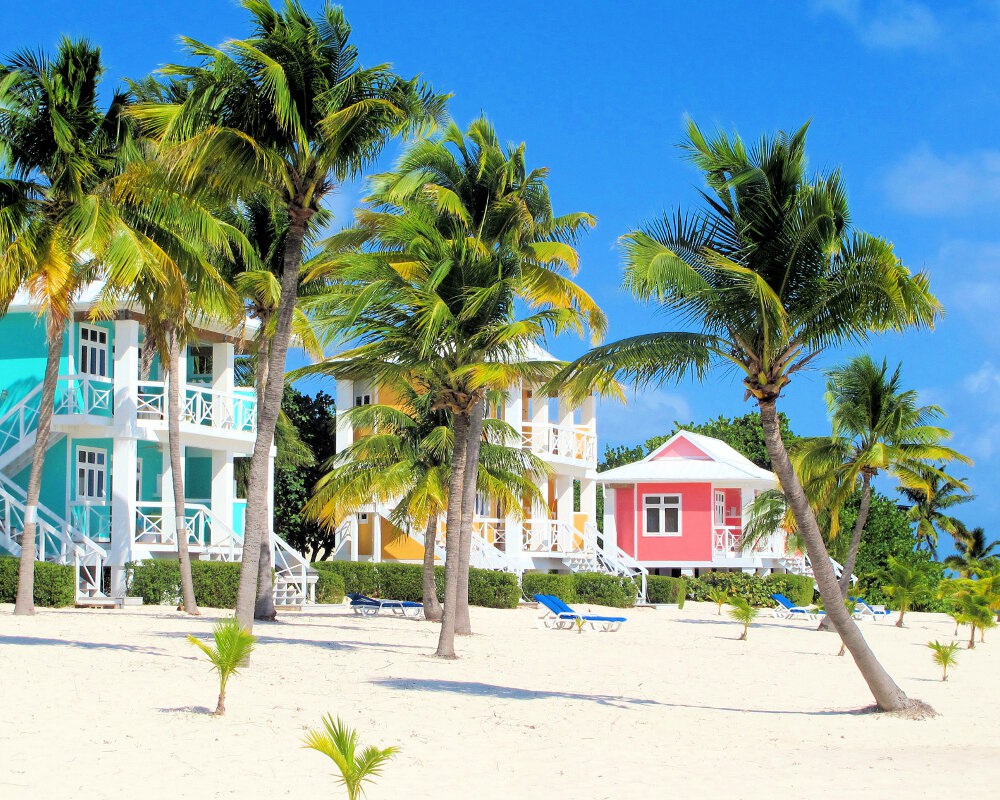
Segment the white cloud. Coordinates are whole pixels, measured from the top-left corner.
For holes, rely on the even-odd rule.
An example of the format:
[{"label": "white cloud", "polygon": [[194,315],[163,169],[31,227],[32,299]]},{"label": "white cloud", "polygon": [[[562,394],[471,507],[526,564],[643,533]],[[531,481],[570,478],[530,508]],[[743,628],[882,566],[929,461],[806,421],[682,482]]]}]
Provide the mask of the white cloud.
[{"label": "white cloud", "polygon": [[963,155],[940,155],[921,145],[888,170],[884,180],[884,185],[893,206],[912,213],[925,216],[956,215],[969,212],[994,213],[1000,205],[1000,150],[985,150]]},{"label": "white cloud", "polygon": [[926,4],[904,0],[883,0],[863,4],[860,0],[815,0],[813,6],[816,11],[835,15],[852,28],[863,43],[871,48],[896,49],[925,47],[938,41],[941,37],[941,26],[936,16]]},{"label": "white cloud", "polygon": [[943,245],[931,263],[932,287],[944,305],[947,314],[963,314],[968,323],[984,334],[979,340],[987,344],[997,340],[993,318],[997,300],[1000,296],[1000,242],[988,242],[961,240],[954,240]]},{"label": "white cloud", "polygon": [[628,403],[624,405],[612,400],[599,400],[597,411],[599,445],[603,451],[604,444],[635,444],[644,442],[652,436],[670,433],[675,421],[687,422],[692,419],[691,407],[685,397],[679,393],[663,390],[650,390],[639,392],[629,390],[627,396]]},{"label": "white cloud", "polygon": [[1000,390],[1000,370],[990,361],[985,361],[978,370],[966,376],[963,380],[962,385],[969,393],[982,394]]}]

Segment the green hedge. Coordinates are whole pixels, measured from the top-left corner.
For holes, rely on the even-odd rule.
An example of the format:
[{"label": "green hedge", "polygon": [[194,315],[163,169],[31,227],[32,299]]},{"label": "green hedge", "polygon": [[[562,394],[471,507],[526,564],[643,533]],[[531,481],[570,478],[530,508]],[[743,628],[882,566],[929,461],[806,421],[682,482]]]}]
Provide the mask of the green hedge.
[{"label": "green hedge", "polygon": [[683,609],[687,591],[687,582],[682,578],[676,578],[664,576],[650,575],[647,579],[647,602],[654,604],[676,604]]},{"label": "green hedge", "polygon": [[[61,607],[70,606],[75,603],[75,571],[73,566],[56,564],[36,560],[34,571],[33,602],[36,607]],[[10,556],[0,557],[0,602],[15,603],[18,584],[19,558]]]},{"label": "green hedge", "polygon": [[318,579],[316,585],[316,598],[318,603],[331,604],[338,604],[342,602],[345,596],[345,588],[344,581],[341,575],[335,572],[328,570],[319,570]]},{"label": "green hedge", "polygon": [[[144,603],[152,605],[176,603],[180,593],[180,576],[178,563],[174,560],[160,559],[150,559],[140,562],[127,563],[127,592],[129,596],[142,597]],[[196,560],[191,562],[192,576],[196,603],[200,606],[215,608],[235,609],[236,605],[241,564],[234,562],[202,561]]]},{"label": "green hedge", "polygon": [[574,588],[576,596],[578,602],[621,608],[631,607],[635,605],[636,599],[636,586],[631,579],[599,573],[580,572],[574,574]]},{"label": "green hedge", "polygon": [[811,577],[789,574],[772,574],[764,577],[741,573],[713,572],[698,578],[686,578],[688,599],[707,602],[709,590],[715,587],[721,587],[732,597],[742,597],[751,605],[757,607],[773,607],[777,605],[770,595],[777,593],[786,594],[796,605],[810,605],[814,600],[814,584]]},{"label": "green hedge", "polygon": [[533,598],[535,594],[543,594],[554,595],[569,604],[577,601],[575,585],[575,576],[571,574],[525,573],[522,577],[522,595],[529,600]]},{"label": "green hedge", "polygon": [[[422,565],[412,564],[337,561],[322,561],[311,564],[322,576],[336,574],[343,580],[345,594],[358,593],[377,597],[420,602],[422,598]],[[469,583],[470,605],[495,608],[516,608],[520,598],[520,589],[514,574],[471,568]],[[435,582],[439,599],[443,601],[444,589],[444,567],[435,567]]]}]

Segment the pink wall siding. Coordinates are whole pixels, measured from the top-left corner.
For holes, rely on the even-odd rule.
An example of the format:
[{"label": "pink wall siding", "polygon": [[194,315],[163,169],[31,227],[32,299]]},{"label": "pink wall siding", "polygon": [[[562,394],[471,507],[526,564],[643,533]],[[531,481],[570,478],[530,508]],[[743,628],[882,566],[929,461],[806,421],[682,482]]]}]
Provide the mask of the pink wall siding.
[{"label": "pink wall siding", "polygon": [[684,458],[700,460],[709,460],[709,458],[705,453],[684,437],[679,437],[651,460],[656,460],[668,458]]},{"label": "pink wall siding", "polygon": [[[712,547],[712,534],[713,497],[710,484],[671,484],[656,483],[637,485],[637,496],[632,487],[615,489],[615,518],[619,546],[628,553],[641,561],[707,561],[711,559]],[[642,535],[643,525],[642,507],[643,497],[648,494],[681,494],[681,536],[660,536],[648,537]],[[634,531],[636,520],[639,526],[638,553],[634,552]]]}]

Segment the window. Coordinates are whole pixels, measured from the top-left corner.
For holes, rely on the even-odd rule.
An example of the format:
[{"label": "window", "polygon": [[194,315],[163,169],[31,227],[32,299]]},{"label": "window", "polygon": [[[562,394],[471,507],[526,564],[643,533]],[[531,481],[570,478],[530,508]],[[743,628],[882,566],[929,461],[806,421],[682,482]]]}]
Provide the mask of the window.
[{"label": "window", "polygon": [[106,330],[99,328],[81,324],[79,332],[80,338],[80,358],[79,373],[102,377],[108,377],[108,334]]},{"label": "window", "polygon": [[84,501],[97,501],[102,502],[106,500],[107,453],[103,450],[82,447],[77,449],[77,479],[76,492],[77,500]]},{"label": "window", "polygon": [[653,536],[679,536],[681,532],[681,499],[679,495],[646,495],[644,499],[644,535]]},{"label": "window", "polygon": [[717,525],[724,525],[726,520],[725,505],[725,491],[714,491],[715,520]]},{"label": "window", "polygon": [[189,348],[190,357],[189,364],[188,381],[194,383],[211,383],[213,376],[213,355],[211,347]]},{"label": "window", "polygon": [[369,517],[368,513],[360,513],[356,516],[358,516],[358,522],[361,524],[367,524],[369,521]]},{"label": "window", "polygon": [[355,406],[367,405],[371,404],[371,398],[370,394],[366,394],[362,395],[357,395],[355,398]]}]

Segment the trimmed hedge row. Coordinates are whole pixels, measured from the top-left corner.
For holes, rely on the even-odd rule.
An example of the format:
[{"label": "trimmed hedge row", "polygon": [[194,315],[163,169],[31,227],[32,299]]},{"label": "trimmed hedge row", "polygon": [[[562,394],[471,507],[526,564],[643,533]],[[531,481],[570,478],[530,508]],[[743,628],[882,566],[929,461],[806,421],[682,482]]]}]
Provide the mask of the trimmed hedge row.
[{"label": "trimmed hedge row", "polygon": [[338,604],[342,602],[345,596],[345,587],[343,577],[337,573],[327,570],[318,570],[319,574],[316,586],[316,599],[318,603],[329,604]]},{"label": "trimmed hedge row", "polygon": [[811,577],[803,575],[773,573],[764,577],[743,573],[713,572],[697,578],[683,578],[687,584],[687,598],[696,601],[707,601],[709,589],[720,586],[732,597],[742,597],[751,605],[757,607],[773,607],[777,604],[770,596],[775,593],[783,593],[797,605],[810,605],[814,600],[814,583]]},{"label": "trimmed hedge row", "polygon": [[634,607],[636,600],[636,585],[629,579],[602,573],[582,572],[569,574],[525,573],[522,577],[522,595],[530,600],[536,593],[555,595],[567,603],[579,602],[621,608]]},{"label": "trimmed hedge row", "polygon": [[554,595],[567,603],[577,602],[574,574],[525,573],[522,577],[522,595],[529,600],[536,594]]},{"label": "trimmed hedge row", "polygon": [[665,576],[649,575],[647,579],[647,601],[652,604],[677,604],[679,608],[683,608],[687,593],[687,584],[685,579]]},{"label": "trimmed hedge row", "polygon": [[[342,581],[344,594],[357,593],[378,597],[420,602],[422,598],[422,565],[413,564],[337,561],[321,561],[311,564],[320,574],[317,590],[317,597],[322,602],[340,602],[334,599],[328,600],[322,599],[326,590],[326,580],[336,574]],[[515,574],[471,568],[469,579],[469,597],[471,605],[495,608],[516,608],[520,597],[520,591]],[[439,599],[443,601],[444,589],[444,567],[435,567],[435,582]]]},{"label": "trimmed hedge row", "polygon": [[[160,559],[150,559],[140,562],[130,562],[126,565],[127,595],[142,598],[144,603],[149,605],[175,604],[180,594],[180,576],[178,563],[174,560]],[[215,608],[235,609],[237,599],[241,564],[237,562],[201,561],[195,559],[191,564],[195,600],[199,606]]]},{"label": "trimmed hedge row", "polygon": [[[64,607],[75,604],[75,576],[73,566],[56,564],[37,560],[34,567],[33,601],[36,607]],[[3,556],[0,560],[0,603],[15,603],[18,583],[19,557]]]}]

